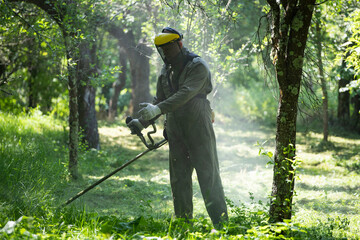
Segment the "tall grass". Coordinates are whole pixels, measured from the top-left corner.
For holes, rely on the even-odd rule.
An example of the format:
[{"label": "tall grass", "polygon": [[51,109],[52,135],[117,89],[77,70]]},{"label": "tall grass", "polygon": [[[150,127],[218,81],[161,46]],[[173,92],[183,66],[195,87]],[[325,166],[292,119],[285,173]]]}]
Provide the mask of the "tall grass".
[{"label": "tall grass", "polygon": [[18,116],[8,114],[0,112],[0,184],[0,188],[1,200],[15,208],[12,212],[17,217],[24,215],[46,215],[46,207],[54,205],[54,193],[64,181],[67,173],[66,166],[67,161],[66,146],[63,127],[48,117],[42,115],[35,110],[27,116],[23,114]]}]

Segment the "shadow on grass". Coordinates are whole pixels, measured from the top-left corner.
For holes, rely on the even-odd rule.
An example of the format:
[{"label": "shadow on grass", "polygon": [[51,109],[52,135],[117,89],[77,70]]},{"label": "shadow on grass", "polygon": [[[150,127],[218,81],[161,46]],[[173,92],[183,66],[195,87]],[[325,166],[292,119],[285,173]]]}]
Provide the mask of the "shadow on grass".
[{"label": "shadow on grass", "polygon": [[312,165],[307,165],[302,167],[298,167],[296,171],[302,175],[317,176],[321,175],[322,176],[326,176],[331,175],[335,172],[331,169],[326,169],[318,167],[321,163],[322,162],[318,162]]},{"label": "shadow on grass", "polygon": [[[111,178],[97,186],[73,202],[71,205],[80,206],[85,205],[87,209],[98,212],[101,215],[114,214],[118,214],[129,218],[146,214],[151,214],[157,211],[163,211],[168,210],[172,202],[171,191],[169,184],[150,181],[145,181],[140,179],[136,180],[127,179],[125,175],[120,177]],[[84,181],[70,189],[65,194],[68,199],[94,182],[92,179],[84,178]]]},{"label": "shadow on grass", "polygon": [[296,200],[295,206],[298,205],[303,208],[305,208],[325,213],[325,214],[332,213],[337,213],[349,215],[357,215],[360,213],[359,209],[356,209],[356,204],[359,200],[355,198],[353,199],[348,199],[342,200],[330,201],[326,199],[301,199],[297,201]]},{"label": "shadow on grass", "polygon": [[[295,206],[299,206],[305,208],[321,212],[328,214],[333,212],[345,214],[350,215],[359,215],[360,211],[357,207],[358,203],[357,193],[360,188],[360,184],[353,186],[333,186],[328,184],[320,187],[300,182],[296,184],[296,188],[300,190],[311,191],[311,199],[303,198],[296,201]],[[332,200],[332,195],[338,196],[339,194],[342,196],[347,196],[347,198],[337,198],[336,200]]]},{"label": "shadow on grass", "polygon": [[360,163],[358,162],[354,162],[356,163],[346,164],[345,165],[345,166],[349,172],[354,172],[358,174],[360,174]]},{"label": "shadow on grass", "polygon": [[[120,214],[130,218],[139,215],[144,214],[144,212],[161,211],[163,205],[168,205],[172,202],[170,186],[165,180],[167,175],[163,170],[168,168],[167,153],[167,147],[164,146],[156,150],[151,151],[95,187],[72,203],[76,206],[84,205],[89,209],[104,215],[111,214]],[[106,134],[102,135],[102,149],[98,151],[96,150],[83,151],[80,155],[79,162],[80,171],[83,177],[79,180],[75,182],[70,182],[67,188],[63,190],[62,194],[68,199],[84,189],[95,183],[125,163],[133,159],[139,154],[147,150],[141,141],[135,136],[129,135],[125,128],[118,128],[116,129],[105,129]],[[153,140],[159,141],[159,136]]]},{"label": "shadow on grass", "polygon": [[337,162],[344,162],[352,159],[359,156],[360,148],[359,146],[351,145],[346,146],[348,147],[338,148],[338,151],[333,153],[332,156]]},{"label": "shadow on grass", "polygon": [[311,153],[320,153],[328,151],[339,151],[344,148],[340,146],[339,145],[329,141],[324,141],[314,137],[306,136],[302,136],[300,135],[297,139],[297,143],[306,146],[306,152]]},{"label": "shadow on grass", "polygon": [[[334,136],[348,139],[355,140],[359,139],[359,132],[352,129],[351,125],[346,126],[346,127],[342,126],[339,124],[333,124],[329,126],[330,133],[329,131],[329,137]],[[304,122],[298,121],[297,128],[297,132],[302,134],[305,135],[310,132],[318,133],[319,134],[323,134],[323,127],[321,122],[317,121],[308,122]]]},{"label": "shadow on grass", "polygon": [[306,190],[320,191],[333,192],[341,192],[352,193],[356,193],[358,192],[360,188],[360,184],[357,185],[353,187],[347,186],[336,186],[326,185],[321,187],[307,184],[302,182],[296,184],[296,187],[299,188]]}]

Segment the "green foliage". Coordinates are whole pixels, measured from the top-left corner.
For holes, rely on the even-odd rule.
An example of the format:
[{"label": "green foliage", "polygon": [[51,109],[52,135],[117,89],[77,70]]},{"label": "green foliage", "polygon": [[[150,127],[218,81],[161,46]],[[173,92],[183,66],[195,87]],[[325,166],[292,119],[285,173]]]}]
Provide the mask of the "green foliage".
[{"label": "green foliage", "polygon": [[274,164],[273,153],[273,152],[265,150],[264,146],[266,142],[266,141],[262,143],[259,143],[259,140],[256,145],[259,149],[259,156],[264,156],[268,158],[270,160],[267,162],[267,166],[268,165]]},{"label": "green foliage", "polygon": [[[40,9],[32,5],[20,3],[15,7],[6,0],[0,7],[2,13],[0,19],[0,32],[2,37],[0,39],[0,63],[5,66],[5,74],[1,77],[5,77],[6,86],[1,86],[10,94],[5,94],[1,91],[0,106],[1,110],[14,113],[22,112],[24,108],[40,106],[41,110],[44,112],[51,110],[51,99],[59,96],[64,93],[66,84],[60,77],[63,70],[64,45],[58,27],[54,21]],[[33,100],[30,107],[30,97]],[[24,11],[25,8],[29,12]]]},{"label": "green foliage", "polygon": [[356,9],[350,16],[347,20],[351,23],[351,28],[352,36],[348,39],[347,46],[348,44],[347,51],[348,55],[346,58],[346,60],[349,64],[351,66],[355,69],[355,73],[357,76],[360,72],[360,56],[359,58],[360,52],[360,9]]},{"label": "green foliage", "polygon": [[349,228],[349,220],[346,218],[340,218],[339,216],[335,218],[330,217],[326,219],[328,220],[322,221],[318,221],[318,223],[317,227],[314,227],[307,229],[309,238],[314,239],[347,239],[347,235],[345,233]]},{"label": "green foliage", "polygon": [[[0,110],[6,112],[10,112],[14,114],[19,114],[26,111],[26,106],[23,104],[19,104],[19,102],[14,97],[8,96],[3,97],[5,98],[1,98],[0,103]],[[0,94],[4,96],[4,93]]]},{"label": "green foliage", "polygon": [[95,87],[99,87],[99,86],[103,87],[108,84],[116,81],[116,80],[121,72],[121,69],[117,66],[111,67],[108,66],[104,67],[100,74],[95,78],[92,78],[91,81],[91,85]]},{"label": "green foliage", "polygon": [[69,110],[68,95],[62,95],[56,99],[52,99],[52,110],[53,111],[49,112],[49,116],[55,118],[55,119],[59,119],[66,122],[69,116]]},{"label": "green foliage", "polygon": [[272,94],[274,94],[271,89],[266,86],[265,87],[263,82],[253,82],[248,88],[240,87],[237,92],[236,103],[238,107],[238,111],[242,113],[243,117],[253,121],[257,121],[263,123],[267,125],[274,126],[276,121],[276,117],[278,104],[276,98],[278,98]]}]

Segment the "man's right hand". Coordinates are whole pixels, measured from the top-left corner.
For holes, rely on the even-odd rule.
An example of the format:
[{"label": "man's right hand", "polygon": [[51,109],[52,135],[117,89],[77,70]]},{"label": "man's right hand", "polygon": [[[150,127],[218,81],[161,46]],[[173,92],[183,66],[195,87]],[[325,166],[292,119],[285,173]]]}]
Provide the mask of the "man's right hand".
[{"label": "man's right hand", "polygon": [[148,121],[153,119],[158,116],[161,115],[161,111],[159,107],[150,103],[141,103],[138,105],[142,108],[139,112],[142,118],[143,119]]}]

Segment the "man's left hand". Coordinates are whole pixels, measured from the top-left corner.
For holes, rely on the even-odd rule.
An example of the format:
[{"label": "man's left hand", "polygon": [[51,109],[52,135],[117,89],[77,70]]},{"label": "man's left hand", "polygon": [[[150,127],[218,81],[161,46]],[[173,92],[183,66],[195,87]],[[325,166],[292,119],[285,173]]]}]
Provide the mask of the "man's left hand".
[{"label": "man's left hand", "polygon": [[161,112],[160,108],[156,105],[154,105],[150,103],[140,103],[140,105],[139,106],[143,108],[139,111],[140,116],[141,114],[142,119],[146,120],[150,120],[161,114]]}]

